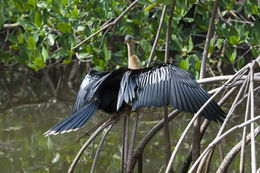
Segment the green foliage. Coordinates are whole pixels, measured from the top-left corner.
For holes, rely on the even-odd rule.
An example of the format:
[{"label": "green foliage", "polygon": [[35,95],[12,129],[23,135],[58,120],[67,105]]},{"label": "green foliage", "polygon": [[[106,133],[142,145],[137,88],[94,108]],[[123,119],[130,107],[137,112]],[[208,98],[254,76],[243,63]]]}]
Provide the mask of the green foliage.
[{"label": "green foliage", "polygon": [[[125,15],[110,32],[101,32],[80,46],[76,49],[71,49],[77,44],[101,28],[106,21],[112,18],[116,18],[130,5],[125,1],[120,0],[104,1],[82,1],[64,0],[50,1],[46,0],[40,1],[30,0],[26,1],[20,0],[4,0],[0,2],[0,27],[3,33],[2,37],[9,39],[1,41],[4,45],[1,50],[1,63],[8,64],[16,62],[27,65],[37,70],[50,64],[57,60],[62,58],[64,63],[69,63],[74,59],[84,60],[90,56],[96,69],[103,70],[107,70],[116,66],[127,64],[126,55],[127,57],[126,47],[123,43],[123,37],[127,34],[132,34],[140,43],[137,47],[137,53],[143,63],[147,62],[159,23],[163,5],[169,5],[159,39],[157,49],[154,60],[163,62],[165,45],[167,23],[169,18],[170,5],[174,2],[170,0],[140,0],[138,3],[138,8],[134,8]],[[260,42],[260,27],[259,10],[256,0],[241,2],[220,0],[220,5],[221,17],[215,20],[215,25],[216,37],[210,41],[209,51],[210,55],[210,63],[218,60],[221,50],[225,44],[226,52],[223,58],[226,63],[236,63],[240,67],[249,60],[258,56],[260,52],[259,48]],[[177,65],[189,70],[195,74],[199,71],[200,61],[204,47],[205,42],[205,38],[208,28],[214,1],[200,1],[196,0],[190,1],[183,1],[177,0],[171,28],[172,31],[170,47],[171,52],[170,56]],[[2,26],[4,24],[17,23],[21,26],[10,29]],[[76,52],[79,57],[74,56]]]}]

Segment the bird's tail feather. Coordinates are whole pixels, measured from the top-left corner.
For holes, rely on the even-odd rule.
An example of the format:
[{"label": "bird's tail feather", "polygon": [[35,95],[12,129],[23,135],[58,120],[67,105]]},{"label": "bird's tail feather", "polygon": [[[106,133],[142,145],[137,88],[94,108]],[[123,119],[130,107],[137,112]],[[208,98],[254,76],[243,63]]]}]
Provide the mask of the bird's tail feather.
[{"label": "bird's tail feather", "polygon": [[52,135],[60,134],[76,130],[83,126],[90,118],[95,112],[97,110],[98,106],[98,104],[94,102],[93,102],[86,105],[76,112],[75,112],[70,116],[57,124],[46,132],[44,134],[45,136]]}]

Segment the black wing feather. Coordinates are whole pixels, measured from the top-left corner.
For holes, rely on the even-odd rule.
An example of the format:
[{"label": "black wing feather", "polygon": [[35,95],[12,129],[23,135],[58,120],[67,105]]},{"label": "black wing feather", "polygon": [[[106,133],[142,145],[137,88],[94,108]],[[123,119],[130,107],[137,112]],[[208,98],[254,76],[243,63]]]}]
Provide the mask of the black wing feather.
[{"label": "black wing feather", "polygon": [[[124,101],[128,103],[132,103],[132,109],[134,110],[140,107],[161,106],[165,106],[170,104],[174,108],[187,112],[193,113],[197,112],[202,105],[210,98],[210,95],[203,89],[200,86],[195,80],[193,76],[188,72],[184,70],[174,66],[170,64],[165,64],[149,68],[133,70],[130,70],[125,73],[121,82],[120,91],[118,95],[117,109],[119,109]],[[209,103],[209,104],[203,111],[202,113],[207,119],[217,121],[223,121],[223,118],[225,118],[225,114],[222,109],[218,106],[214,100]]]},{"label": "black wing feather", "polygon": [[80,86],[76,100],[74,104],[73,111],[71,112],[75,112],[79,110],[92,99],[97,90],[102,83],[110,74],[111,73],[104,72],[100,72],[93,70],[91,70],[85,77],[82,82]]},{"label": "black wing feather", "polygon": [[84,125],[90,117],[94,114],[98,107],[98,104],[94,102],[91,103],[84,106],[78,111],[73,113],[72,115],[60,122],[45,133],[43,134],[47,136],[50,135],[54,135],[71,131],[76,130]]}]

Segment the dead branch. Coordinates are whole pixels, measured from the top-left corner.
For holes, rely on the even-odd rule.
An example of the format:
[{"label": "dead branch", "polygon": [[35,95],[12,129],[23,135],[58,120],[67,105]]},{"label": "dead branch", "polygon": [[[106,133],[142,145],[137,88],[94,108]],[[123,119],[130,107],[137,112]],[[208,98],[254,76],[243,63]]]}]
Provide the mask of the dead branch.
[{"label": "dead branch", "polygon": [[[241,149],[242,144],[243,142],[241,141],[231,149],[224,159],[216,172],[219,173],[223,173],[227,171],[228,167],[233,160]],[[251,134],[249,134],[246,136],[245,145],[247,145],[250,141],[251,143]],[[260,133],[260,126],[255,129],[254,130],[254,135],[255,137],[259,135]]]},{"label": "dead branch", "polygon": [[157,44],[159,37],[162,26],[164,19],[167,7],[166,4],[163,8],[162,15],[161,14],[160,24],[159,24],[157,32],[153,45],[149,58],[147,65],[147,67],[149,67],[152,61],[153,56],[157,46]]}]

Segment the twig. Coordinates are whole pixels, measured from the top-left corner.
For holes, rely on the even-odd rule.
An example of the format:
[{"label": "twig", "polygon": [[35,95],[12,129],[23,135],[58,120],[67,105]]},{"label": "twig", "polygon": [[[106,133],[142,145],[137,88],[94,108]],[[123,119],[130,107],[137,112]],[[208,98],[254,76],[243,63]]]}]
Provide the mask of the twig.
[{"label": "twig", "polygon": [[[205,78],[197,80],[198,83],[200,84],[214,82],[221,81],[225,81],[231,78],[232,77],[234,76],[232,75],[226,75],[224,76],[220,76]],[[254,81],[260,81],[260,73],[255,73],[254,76]],[[246,79],[248,75],[243,75],[240,79],[244,80],[245,79]]]},{"label": "twig", "polygon": [[104,129],[113,122],[112,121],[110,118],[108,121],[104,122],[86,142],[81,148],[77,154],[69,168],[68,173],[72,173],[74,171],[75,167],[77,164],[81,156],[88,146],[97,135]]},{"label": "twig", "polygon": [[3,28],[7,29],[11,29],[16,28],[20,26],[20,24],[16,23],[13,23],[9,24],[5,24],[4,23]]},{"label": "twig", "polygon": [[164,19],[167,7],[166,4],[163,8],[163,9],[160,21],[157,32],[153,45],[149,58],[147,65],[147,67],[149,67],[151,63],[154,53],[156,49],[157,44],[159,37],[162,26]]},{"label": "twig", "polygon": [[136,134],[137,125],[138,125],[139,114],[139,110],[137,110],[133,125],[132,133],[129,147],[127,158],[127,167],[126,172],[129,173],[133,172],[133,170],[131,170],[131,164],[133,156],[134,146]]},{"label": "twig", "polygon": [[[243,134],[241,144],[241,149],[240,164],[240,173],[243,173],[244,172],[244,168],[245,154],[246,137],[246,135],[247,127],[245,126],[243,129]],[[248,94],[246,108],[245,117],[245,121],[249,120],[248,119],[249,114],[250,98],[250,94]]]},{"label": "twig", "polygon": [[[227,172],[228,167],[232,161],[238,153],[242,147],[242,143],[244,142],[241,141],[233,147],[229,152],[224,159],[216,172],[217,173],[222,173]],[[258,127],[254,130],[254,135],[255,137],[259,135],[260,133],[260,126]],[[246,136],[245,145],[247,145],[251,140],[251,134],[249,134]]]},{"label": "twig", "polygon": [[[254,127],[254,123],[251,123],[250,128],[251,126],[251,171],[254,173],[256,172],[256,155],[255,144]],[[251,119],[255,118],[254,117],[254,82],[253,78],[254,74],[254,70],[253,67],[255,63],[253,62],[250,67],[250,92],[251,108]]]},{"label": "twig", "polygon": [[122,143],[121,158],[120,168],[121,168],[120,172],[123,173],[124,173],[125,169],[125,142],[126,136],[125,138],[126,132],[126,125],[127,119],[128,118],[124,117],[123,128],[123,132]]},{"label": "twig", "polygon": [[111,129],[115,123],[112,123],[108,128],[101,140],[96,152],[95,157],[93,161],[92,168],[91,169],[91,173],[94,173],[97,160],[102,147],[105,140]]},{"label": "twig", "polygon": [[120,158],[124,160],[123,163],[124,163],[123,167],[123,171],[121,172],[125,173],[127,168],[127,162],[128,154],[128,150],[129,140],[128,142],[129,136],[129,127],[130,123],[129,125],[130,121],[130,112],[128,112],[125,118],[124,136],[123,150],[124,154],[123,153],[124,157],[125,158]]},{"label": "twig", "polygon": [[213,7],[212,15],[210,19],[209,29],[208,29],[205,45],[202,57],[202,59],[200,73],[200,77],[199,77],[200,79],[204,78],[206,65],[206,60],[208,53],[209,46],[211,37],[212,37],[212,35],[214,28],[214,22],[216,17],[218,6],[219,0],[216,0]]},{"label": "twig", "polygon": [[82,41],[72,48],[72,50],[76,49],[78,47],[93,37],[102,31],[110,27],[115,26],[122,17],[129,11],[137,4],[138,0],[136,0],[131,4],[130,5],[130,6],[117,17],[113,22],[109,23],[94,33],[88,37],[84,40]]}]

